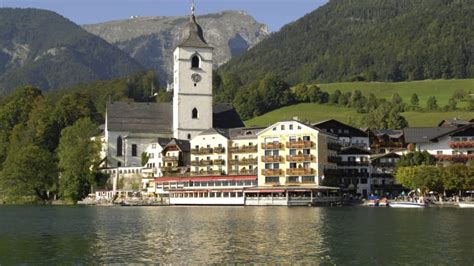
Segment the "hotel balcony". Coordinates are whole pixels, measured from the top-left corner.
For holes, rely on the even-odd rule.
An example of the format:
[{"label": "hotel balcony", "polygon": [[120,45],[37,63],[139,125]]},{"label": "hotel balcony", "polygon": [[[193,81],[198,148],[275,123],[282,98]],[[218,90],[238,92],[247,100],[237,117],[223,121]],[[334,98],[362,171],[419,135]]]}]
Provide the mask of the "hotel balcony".
[{"label": "hotel balcony", "polygon": [[274,142],[270,143],[262,143],[261,146],[262,149],[281,149],[285,146],[282,143],[278,142]]},{"label": "hotel balcony", "polygon": [[289,148],[303,149],[304,148],[310,148],[314,147],[314,142],[310,141],[307,141],[300,140],[296,141],[291,141],[286,143],[286,147]]},{"label": "hotel balcony", "polygon": [[213,149],[211,148],[201,148],[199,149],[191,149],[191,153],[194,154],[198,154],[202,155],[205,154],[211,154],[213,153]]},{"label": "hotel balcony", "polygon": [[247,146],[237,147],[233,147],[229,148],[231,153],[256,153],[258,151],[258,147],[255,145],[251,146]]},{"label": "hotel balcony", "polygon": [[165,156],[163,159],[164,162],[178,162],[178,157],[176,156]]},{"label": "hotel balcony", "polygon": [[225,160],[223,159],[215,159],[217,160],[213,160],[213,164],[216,165],[224,165],[225,164]]},{"label": "hotel balcony", "polygon": [[213,147],[213,152],[218,154],[222,154],[225,153],[225,148],[223,147],[215,147],[214,149]]},{"label": "hotel balcony", "polygon": [[232,159],[228,162],[233,165],[256,165],[258,162],[257,158],[244,158],[242,159]]},{"label": "hotel balcony", "polygon": [[191,166],[209,166],[213,164],[213,161],[211,160],[201,160],[199,161],[191,161]]},{"label": "hotel balcony", "polygon": [[474,148],[474,141],[452,141],[454,142],[449,142],[449,147],[453,149],[463,149]]},{"label": "hotel balcony", "polygon": [[374,167],[385,168],[395,168],[397,163],[395,162],[383,162],[385,163],[377,162],[372,162],[372,164]]},{"label": "hotel balcony", "polygon": [[218,176],[226,174],[221,171],[217,170],[204,170],[206,171],[192,172],[191,171],[191,175],[196,176]]},{"label": "hotel balcony", "polygon": [[278,155],[276,156],[263,156],[261,159],[262,162],[269,163],[277,163],[282,162],[283,157]]},{"label": "hotel balcony", "polygon": [[310,162],[314,160],[315,158],[315,156],[307,154],[308,155],[290,155],[286,156],[286,160],[289,162]]},{"label": "hotel balcony", "polygon": [[466,162],[474,159],[474,154],[465,154],[449,155],[445,155],[441,154],[439,155],[434,155],[435,158],[439,161],[444,161],[455,162],[464,163]]},{"label": "hotel balcony", "polygon": [[248,170],[239,170],[241,171],[232,170],[228,173],[231,175],[256,175],[258,174],[258,170],[255,168],[256,169]]},{"label": "hotel balcony", "polygon": [[291,169],[287,169],[287,175],[294,175],[298,176],[307,175],[313,175],[315,174],[315,170],[311,168],[289,168]]},{"label": "hotel balcony", "polygon": [[262,169],[261,174],[265,176],[280,176],[284,175],[284,171],[280,169]]}]

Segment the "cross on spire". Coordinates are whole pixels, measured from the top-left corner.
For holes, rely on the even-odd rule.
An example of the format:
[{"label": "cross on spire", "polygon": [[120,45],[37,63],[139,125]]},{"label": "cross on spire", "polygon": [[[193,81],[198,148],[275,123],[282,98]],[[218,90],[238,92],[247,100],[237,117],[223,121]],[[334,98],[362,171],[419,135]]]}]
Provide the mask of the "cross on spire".
[{"label": "cross on spire", "polygon": [[193,17],[195,14],[195,7],[196,9],[195,5],[195,1],[193,0],[192,0],[192,4],[191,9]]}]

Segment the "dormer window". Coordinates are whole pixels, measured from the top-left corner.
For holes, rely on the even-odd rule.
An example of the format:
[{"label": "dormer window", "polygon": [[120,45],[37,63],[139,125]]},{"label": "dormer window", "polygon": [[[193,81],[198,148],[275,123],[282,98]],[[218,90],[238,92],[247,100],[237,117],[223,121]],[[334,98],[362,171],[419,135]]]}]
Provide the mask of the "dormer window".
[{"label": "dormer window", "polygon": [[200,59],[198,55],[194,55],[193,57],[192,55],[191,62],[191,68],[195,69],[199,69],[200,67]]}]

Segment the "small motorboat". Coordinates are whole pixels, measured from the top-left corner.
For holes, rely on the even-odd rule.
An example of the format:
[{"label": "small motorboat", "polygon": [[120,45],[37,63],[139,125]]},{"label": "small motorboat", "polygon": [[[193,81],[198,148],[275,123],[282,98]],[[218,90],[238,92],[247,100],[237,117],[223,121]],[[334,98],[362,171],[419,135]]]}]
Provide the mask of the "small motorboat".
[{"label": "small motorboat", "polygon": [[425,203],[421,203],[408,201],[400,201],[398,202],[391,202],[387,205],[390,207],[395,208],[422,208],[426,207],[426,205]]},{"label": "small motorboat", "polygon": [[460,208],[474,208],[474,201],[466,201],[462,202],[458,202],[459,209]]},{"label": "small motorboat", "polygon": [[388,203],[387,198],[383,198],[379,200],[378,205],[380,207],[387,207],[388,205]]}]

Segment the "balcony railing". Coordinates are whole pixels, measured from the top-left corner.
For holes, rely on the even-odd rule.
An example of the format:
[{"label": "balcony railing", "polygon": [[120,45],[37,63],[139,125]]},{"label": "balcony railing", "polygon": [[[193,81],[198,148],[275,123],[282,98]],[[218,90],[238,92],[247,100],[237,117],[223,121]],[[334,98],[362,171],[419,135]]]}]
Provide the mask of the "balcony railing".
[{"label": "balcony railing", "polygon": [[209,166],[213,164],[213,161],[211,160],[201,160],[199,161],[191,161],[191,166]]},{"label": "balcony railing", "polygon": [[393,174],[385,173],[372,173],[371,176],[373,178],[394,178]]},{"label": "balcony railing", "polygon": [[247,146],[237,147],[233,147],[229,148],[230,152],[233,153],[256,153],[258,149],[259,148],[255,145],[251,146]]},{"label": "balcony railing", "polygon": [[262,143],[261,146],[262,149],[282,149],[284,145],[282,143],[278,142],[273,142],[269,143]]},{"label": "balcony railing", "polygon": [[224,175],[225,173],[221,171],[217,170],[205,170],[207,171],[203,171],[195,172],[196,171],[191,172],[191,175],[194,176],[217,176]]},{"label": "balcony railing", "polygon": [[191,149],[191,153],[194,154],[211,154],[213,153],[213,149],[211,148],[202,148],[198,149]]},{"label": "balcony railing", "polygon": [[314,160],[315,158],[315,156],[307,154],[305,155],[290,155],[286,156],[286,160],[290,162],[310,162]]},{"label": "balcony railing", "polygon": [[434,155],[435,158],[440,161],[458,162],[462,163],[466,162],[470,160],[474,160],[474,154],[468,154],[450,155],[446,155],[440,154],[442,155]]},{"label": "balcony railing", "polygon": [[263,156],[261,159],[262,162],[269,163],[274,163],[281,162],[282,160],[282,156],[274,155],[276,156]]},{"label": "balcony railing", "polygon": [[233,165],[256,165],[258,162],[257,158],[245,158],[241,159],[233,159],[229,160],[229,163]]},{"label": "balcony railing", "polygon": [[312,148],[314,146],[314,142],[310,141],[307,141],[300,140],[296,141],[291,141],[286,143],[286,147],[289,148],[303,149],[304,148]]},{"label": "balcony railing", "polygon": [[225,160],[221,159],[215,159],[217,160],[213,160],[213,164],[216,165],[224,165],[225,164]]},{"label": "balcony railing", "polygon": [[282,176],[283,174],[283,170],[279,169],[262,169],[261,173],[263,174],[261,175],[268,176]]},{"label": "balcony railing", "polygon": [[252,170],[233,170],[229,171],[229,174],[232,175],[256,175],[258,174],[258,170],[256,168]]},{"label": "balcony railing", "polygon": [[213,147],[213,152],[219,154],[225,153],[225,148],[223,147],[215,147],[214,149]]},{"label": "balcony railing", "polygon": [[176,162],[178,161],[178,157],[176,156],[165,156],[163,159],[164,162]]},{"label": "balcony railing", "polygon": [[449,147],[453,149],[474,148],[474,141],[452,141],[454,142],[449,142]]},{"label": "balcony railing", "polygon": [[311,168],[289,168],[291,169],[287,169],[287,175],[310,175],[315,174],[315,170]]},{"label": "balcony railing", "polygon": [[383,162],[385,163],[377,162],[372,162],[372,165],[375,167],[389,168],[393,168],[396,167],[396,163],[394,162]]}]

